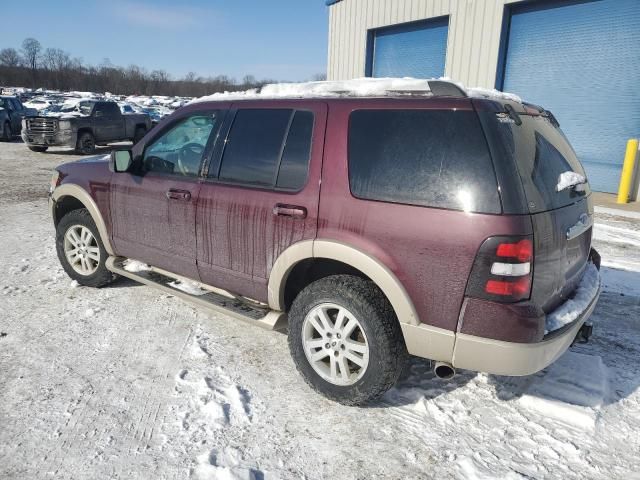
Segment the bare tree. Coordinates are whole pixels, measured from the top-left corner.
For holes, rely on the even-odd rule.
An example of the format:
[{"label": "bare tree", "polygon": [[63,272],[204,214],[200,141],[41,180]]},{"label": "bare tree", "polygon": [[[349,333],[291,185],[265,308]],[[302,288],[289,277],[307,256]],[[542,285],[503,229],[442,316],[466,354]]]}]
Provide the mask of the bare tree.
[{"label": "bare tree", "polygon": [[0,51],[0,65],[11,67],[16,67],[20,65],[21,61],[20,56],[16,49],[12,48],[5,48]]},{"label": "bare tree", "polygon": [[194,72],[190,72],[181,79],[172,79],[169,73],[160,69],[150,72],[136,65],[131,65],[125,68],[113,65],[107,57],[97,66],[85,64],[82,58],[71,57],[69,53],[57,48],[46,48],[43,52],[43,47],[36,39],[26,38],[22,45],[22,56],[13,48],[0,49],[0,85],[43,87],[61,90],[70,90],[104,92],[110,92],[117,95],[129,94],[154,95],[202,96],[217,92],[255,88],[274,81],[260,80],[252,75],[245,75],[241,82],[224,75],[201,77]]},{"label": "bare tree", "polygon": [[39,41],[33,38],[27,38],[23,41],[22,48],[22,53],[25,61],[27,65],[31,71],[31,81],[33,87],[36,83],[36,78],[39,58],[42,47]]},{"label": "bare tree", "polygon": [[39,41],[33,38],[26,38],[22,44],[22,50],[23,56],[27,64],[33,72],[37,69],[39,57],[42,50],[42,47]]}]

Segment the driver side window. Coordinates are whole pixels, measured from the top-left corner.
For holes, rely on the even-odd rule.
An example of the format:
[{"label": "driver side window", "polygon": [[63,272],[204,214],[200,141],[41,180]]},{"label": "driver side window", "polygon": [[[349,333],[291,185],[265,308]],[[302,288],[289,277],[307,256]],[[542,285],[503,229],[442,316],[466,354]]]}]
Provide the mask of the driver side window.
[{"label": "driver side window", "polygon": [[144,172],[166,173],[190,177],[198,176],[208,140],[212,132],[218,125],[220,121],[220,112],[210,112],[205,114],[197,114],[181,119],[146,148],[143,157],[143,168]]}]

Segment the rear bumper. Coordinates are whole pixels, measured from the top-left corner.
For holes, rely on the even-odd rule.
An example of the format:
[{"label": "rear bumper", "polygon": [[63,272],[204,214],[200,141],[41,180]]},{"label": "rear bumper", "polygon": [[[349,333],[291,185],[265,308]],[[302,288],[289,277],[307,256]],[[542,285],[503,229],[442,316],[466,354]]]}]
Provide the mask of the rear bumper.
[{"label": "rear bumper", "polygon": [[582,326],[591,315],[597,303],[600,293],[599,287],[597,293],[587,307],[576,320],[561,329],[546,336],[542,341],[534,343],[519,343],[496,340],[460,333],[456,334],[452,363],[457,368],[467,369],[500,375],[522,376],[533,374],[543,369],[552,363],[568,349],[576,338]]}]

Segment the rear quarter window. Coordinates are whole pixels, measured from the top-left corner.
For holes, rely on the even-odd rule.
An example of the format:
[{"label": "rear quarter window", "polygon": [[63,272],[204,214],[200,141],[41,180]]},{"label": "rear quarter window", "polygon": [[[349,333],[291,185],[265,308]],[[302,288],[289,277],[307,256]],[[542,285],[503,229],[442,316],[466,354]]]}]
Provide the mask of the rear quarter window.
[{"label": "rear quarter window", "polygon": [[501,207],[493,165],[477,115],[473,111],[447,110],[359,110],[352,113],[350,119],[348,153],[350,189],[356,198],[484,213],[501,213]]}]

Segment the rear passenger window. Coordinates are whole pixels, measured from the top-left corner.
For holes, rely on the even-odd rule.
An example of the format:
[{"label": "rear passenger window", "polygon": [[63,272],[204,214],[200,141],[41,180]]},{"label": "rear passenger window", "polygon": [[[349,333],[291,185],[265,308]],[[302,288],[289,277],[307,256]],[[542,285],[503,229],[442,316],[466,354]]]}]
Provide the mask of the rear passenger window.
[{"label": "rear passenger window", "polygon": [[276,185],[279,188],[290,190],[298,190],[302,188],[306,182],[310,155],[314,118],[312,112],[306,111],[296,111],[290,127],[282,157]]},{"label": "rear passenger window", "polygon": [[304,186],[307,177],[314,117],[312,112],[287,109],[244,109],[237,112],[228,136],[222,159],[219,180],[250,185],[288,190],[298,190]]},{"label": "rear passenger window", "polygon": [[282,153],[283,141],[289,126],[292,110],[286,109],[247,109],[238,111],[229,134],[222,161],[220,173],[221,180],[243,183],[261,186],[273,186],[275,180],[278,163]]},{"label": "rear passenger window", "polygon": [[353,195],[359,198],[399,203],[486,213],[501,213],[501,207],[494,170],[486,142],[477,115],[471,111],[435,110],[360,110],[352,113],[350,119],[348,152],[350,189]]}]

